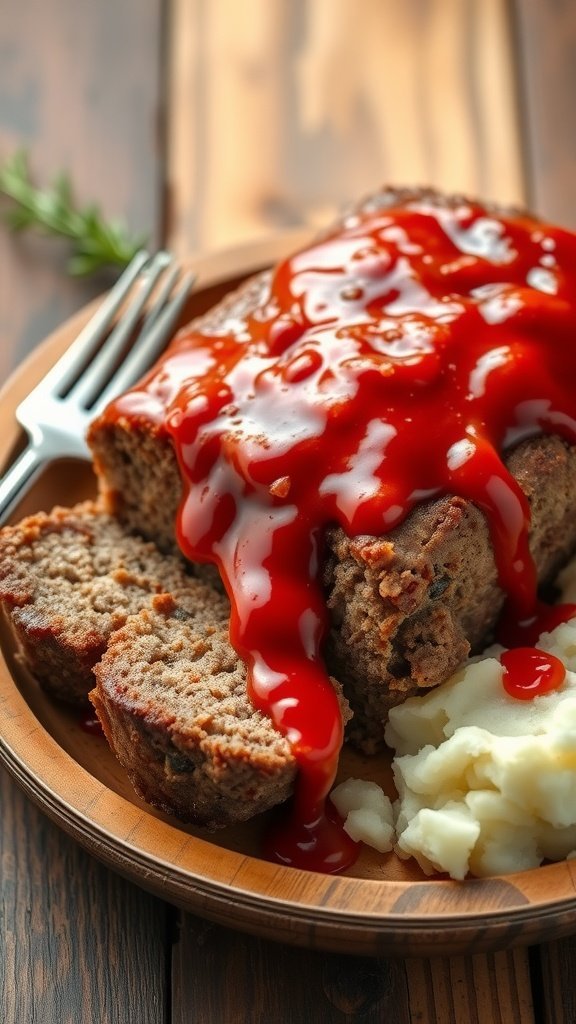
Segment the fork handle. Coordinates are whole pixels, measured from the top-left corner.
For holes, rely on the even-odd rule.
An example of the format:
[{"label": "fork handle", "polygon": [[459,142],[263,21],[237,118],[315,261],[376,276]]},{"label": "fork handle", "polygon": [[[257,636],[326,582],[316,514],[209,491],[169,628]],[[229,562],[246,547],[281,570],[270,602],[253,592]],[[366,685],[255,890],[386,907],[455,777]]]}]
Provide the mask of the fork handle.
[{"label": "fork handle", "polygon": [[0,524],[4,523],[19,498],[46,461],[45,456],[36,448],[28,446],[11,466],[7,472],[0,481]]}]

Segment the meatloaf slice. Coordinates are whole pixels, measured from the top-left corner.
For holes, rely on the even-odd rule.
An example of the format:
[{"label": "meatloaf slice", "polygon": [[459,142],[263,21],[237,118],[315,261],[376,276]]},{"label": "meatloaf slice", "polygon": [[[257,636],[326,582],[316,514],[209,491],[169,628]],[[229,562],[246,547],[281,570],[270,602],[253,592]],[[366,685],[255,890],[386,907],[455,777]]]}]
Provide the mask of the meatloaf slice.
[{"label": "meatloaf slice", "polygon": [[246,668],[229,644],[227,628],[199,621],[169,595],[160,595],[152,600],[152,607],[128,618],[124,626],[113,633],[101,661],[95,667],[96,687],[90,695],[110,744],[138,793],[148,802],[184,820],[214,829],[246,819],[287,799],[298,768],[289,744],[264,715],[254,709],[246,693]]},{"label": "meatloaf slice", "polygon": [[56,508],[51,514],[39,513],[0,531],[0,601],[5,606],[28,665],[33,673],[54,696],[72,703],[88,703],[88,691],[95,685],[91,669],[104,652],[111,632],[123,625],[129,616],[150,605],[153,595],[168,591],[200,622],[208,622],[212,625],[227,622],[228,606],[226,599],[210,587],[190,576],[181,558],[163,556],[153,544],[126,532],[117,521],[93,503],[85,503],[71,510]]},{"label": "meatloaf slice", "polygon": [[176,518],[182,491],[182,481],[173,446],[167,436],[154,425],[144,421],[131,423],[122,418],[112,422],[100,420],[90,428],[90,442],[102,498],[108,511],[120,520],[128,530],[136,531],[144,537],[153,540],[162,551],[174,554],[178,549],[175,530]]}]

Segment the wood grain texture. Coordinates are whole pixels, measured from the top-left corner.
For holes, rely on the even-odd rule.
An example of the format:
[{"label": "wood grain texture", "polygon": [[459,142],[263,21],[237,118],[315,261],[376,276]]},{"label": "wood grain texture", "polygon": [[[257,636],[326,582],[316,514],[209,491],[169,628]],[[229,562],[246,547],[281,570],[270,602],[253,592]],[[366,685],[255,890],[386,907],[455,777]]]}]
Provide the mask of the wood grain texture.
[{"label": "wood grain texture", "polygon": [[574,983],[574,967],[576,952],[576,938],[572,937],[561,941],[545,944],[539,948],[540,976],[535,978],[535,997],[541,1012],[543,1024],[573,1024],[576,1020],[576,989]]},{"label": "wood grain texture", "polygon": [[407,960],[405,965],[412,1021],[440,1021],[444,1024],[484,1024],[489,1021],[493,1024],[532,1024],[535,1020],[532,1002],[528,950],[512,950],[488,955],[455,956],[450,958],[434,957],[428,960]]},{"label": "wood grain texture", "polygon": [[513,0],[519,80],[522,104],[525,140],[525,163],[529,186],[529,203],[541,215],[572,228],[576,227],[576,133],[574,129],[574,98],[576,91],[576,5],[569,0]]},{"label": "wood grain texture", "polygon": [[165,1024],[165,906],[99,865],[35,809],[0,768],[0,803],[2,819],[0,893],[0,1018],[7,1022],[56,1022],[66,1024],[124,1024],[130,1020],[142,1024]]},{"label": "wood grain texture", "polygon": [[511,33],[506,0],[443,0],[425,4],[412,0],[402,4],[389,0],[311,0],[298,4],[253,0],[236,7],[227,0],[174,0],[172,9],[167,171],[170,195],[169,244],[179,252],[223,245],[268,234],[291,224],[325,225],[342,204],[387,181],[398,184],[431,184],[449,191],[463,191],[506,202],[523,202],[525,190]]},{"label": "wood grain texture", "polygon": [[304,951],[242,935],[201,921],[189,915],[183,915],[173,950],[172,967],[172,1024],[189,1024],[190,1008],[194,1007],[194,1024],[301,1024],[342,1024],[346,1022],[410,1024],[412,1019],[403,961],[347,956],[329,955]]},{"label": "wood grain texture", "polygon": [[[148,233],[152,242],[158,242],[162,215],[163,152],[162,143],[161,0],[125,0],[121,3],[59,0],[46,4],[39,0],[1,3],[0,58],[0,161],[22,145],[29,150],[31,172],[39,185],[46,185],[61,169],[69,173],[79,202],[99,202],[107,216],[124,218],[133,230]],[[83,286],[64,277],[66,245],[28,236],[13,240],[3,228],[0,232],[0,380],[47,333],[104,286],[105,279]]]},{"label": "wood grain texture", "polygon": [[[178,930],[172,958],[172,988],[173,1024],[186,1024],[190,1005],[194,1007],[198,1024],[266,1024],[271,1020],[280,1024],[305,1021],[310,1024],[332,1024],[357,1021],[368,1024],[386,1021],[402,1024],[421,1022],[454,1024],[531,1024],[535,1021],[530,986],[529,959],[527,950],[463,957],[397,960],[307,953],[234,933],[185,914]],[[206,982],[215,976],[222,980],[218,987]]]}]

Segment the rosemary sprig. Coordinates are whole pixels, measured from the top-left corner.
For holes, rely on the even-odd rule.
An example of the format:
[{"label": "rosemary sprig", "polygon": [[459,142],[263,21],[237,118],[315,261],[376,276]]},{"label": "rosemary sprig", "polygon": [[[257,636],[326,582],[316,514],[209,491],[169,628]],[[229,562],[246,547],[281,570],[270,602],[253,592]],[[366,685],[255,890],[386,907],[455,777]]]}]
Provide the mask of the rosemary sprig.
[{"label": "rosemary sprig", "polygon": [[80,209],[75,204],[69,179],[65,174],[59,175],[49,188],[43,190],[34,186],[30,179],[26,152],[18,151],[0,167],[0,194],[12,201],[4,217],[13,231],[36,229],[46,234],[68,239],[73,250],[67,265],[68,273],[77,276],[85,276],[108,266],[125,267],[145,242],[144,237],[130,237],[124,225],[118,221],[106,221],[97,205],[92,204]]}]

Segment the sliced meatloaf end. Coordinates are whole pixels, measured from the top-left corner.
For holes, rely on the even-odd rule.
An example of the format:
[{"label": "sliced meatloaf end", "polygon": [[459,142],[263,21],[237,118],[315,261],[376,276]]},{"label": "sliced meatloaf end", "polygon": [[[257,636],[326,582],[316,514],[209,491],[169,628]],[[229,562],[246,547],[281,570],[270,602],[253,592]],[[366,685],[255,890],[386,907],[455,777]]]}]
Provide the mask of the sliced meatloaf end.
[{"label": "sliced meatloaf end", "polygon": [[90,436],[95,470],[98,476],[102,498],[107,511],[119,519],[127,528],[153,541],[163,551],[175,554],[178,550],[175,533],[176,518],[182,490],[181,475],[171,442],[167,436],[144,421],[129,422],[120,416],[117,421],[104,421],[92,427]]},{"label": "sliced meatloaf end", "polygon": [[288,742],[259,711],[255,710],[247,696],[245,667],[229,644],[227,628],[199,621],[167,594],[154,598],[152,607],[128,618],[125,625],[111,636],[107,650],[95,668],[96,687],[90,695],[111,746],[138,793],[151,804],[186,821],[214,829],[245,820],[284,801],[291,792],[298,766]]},{"label": "sliced meatloaf end", "polygon": [[123,625],[128,616],[149,605],[154,594],[170,591],[198,621],[214,624],[227,622],[229,609],[226,598],[190,575],[180,557],[162,555],[154,544],[128,534],[118,521],[89,501],[72,509],[55,508],[51,514],[39,513],[0,531],[0,600],[7,612],[28,667],[51,694],[70,703],[88,703],[88,691],[95,685],[91,669],[104,653],[111,632]]},{"label": "sliced meatloaf end", "polygon": [[[182,480],[171,440],[163,426],[165,390],[161,384],[159,393],[149,394],[139,413],[140,403],[127,415],[117,410],[112,402],[113,416],[107,411],[93,422],[89,429],[88,438],[103,500],[108,511],[115,515],[129,528],[154,541],[163,551],[177,551],[175,528],[178,507],[182,494]],[[265,299],[271,278],[270,272],[265,271],[250,278],[195,321],[196,330],[217,334],[229,316],[237,317],[251,313]],[[213,584],[220,586],[218,574],[211,565],[193,566],[193,571]],[[148,377],[154,377],[154,367]]]}]

